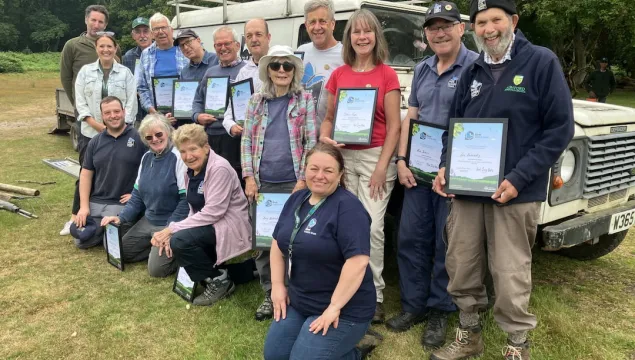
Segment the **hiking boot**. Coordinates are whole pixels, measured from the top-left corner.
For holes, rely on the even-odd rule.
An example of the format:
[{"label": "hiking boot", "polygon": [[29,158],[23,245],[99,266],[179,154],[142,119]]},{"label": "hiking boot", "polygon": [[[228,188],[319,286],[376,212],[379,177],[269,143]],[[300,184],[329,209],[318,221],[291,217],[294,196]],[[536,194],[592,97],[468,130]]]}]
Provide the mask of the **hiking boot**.
[{"label": "hiking boot", "polygon": [[384,322],[385,320],[385,314],[383,306],[383,304],[378,302],[376,304],[376,308],[375,313],[371,321],[371,324],[379,324]]},{"label": "hiking boot", "polygon": [[272,318],[273,314],[273,306],[271,298],[271,290],[266,291],[264,300],[257,309],[255,314],[255,318],[257,321],[261,321]]},{"label": "hiking boot", "polygon": [[222,274],[214,278],[208,278],[204,280],[205,286],[204,292],[193,300],[193,304],[199,306],[210,306],[222,299],[231,295],[235,290],[235,285],[228,275],[226,270],[220,269]]},{"label": "hiking boot", "polygon": [[427,349],[437,349],[445,344],[446,334],[448,322],[448,313],[442,311],[434,310],[429,313],[428,321],[421,340],[423,347]]},{"label": "hiking boot", "polygon": [[450,344],[433,352],[429,360],[465,360],[475,358],[481,356],[484,351],[484,345],[480,326],[475,326],[475,327],[463,329],[464,328],[457,328],[455,340]]},{"label": "hiking boot", "polygon": [[422,322],[426,320],[427,316],[427,313],[417,314],[403,311],[398,315],[393,317],[386,321],[386,327],[390,330],[394,332],[404,332],[408,330],[413,326]]},{"label": "hiking boot", "polygon": [[529,341],[525,341],[525,343],[521,344],[515,344],[508,340],[508,344],[504,347],[502,351],[502,356],[503,354],[505,360],[530,360],[530,345]]},{"label": "hiking boot", "polygon": [[362,360],[366,359],[369,354],[383,341],[383,336],[379,333],[369,328],[364,336],[356,346],[357,350],[360,352]]}]

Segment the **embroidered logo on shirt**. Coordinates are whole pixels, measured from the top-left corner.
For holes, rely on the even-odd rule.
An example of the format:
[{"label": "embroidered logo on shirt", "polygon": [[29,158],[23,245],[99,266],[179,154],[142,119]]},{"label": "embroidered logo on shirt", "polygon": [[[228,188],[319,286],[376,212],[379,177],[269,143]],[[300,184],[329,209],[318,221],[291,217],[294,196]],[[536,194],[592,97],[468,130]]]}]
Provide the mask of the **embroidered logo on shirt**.
[{"label": "embroidered logo on shirt", "polygon": [[486,9],[487,8],[486,1],[484,0],[479,0],[478,3],[478,11],[481,11]]},{"label": "embroidered logo on shirt", "polygon": [[134,139],[130,138],[129,138],[127,142],[127,147],[134,147],[135,141]]},{"label": "embroidered logo on shirt", "polygon": [[483,84],[475,80],[473,80],[473,82],[471,85],[471,98],[473,98],[479,95],[482,85]]},{"label": "embroidered logo on shirt", "polygon": [[515,75],[513,79],[513,82],[514,86],[509,86],[503,91],[508,92],[526,93],[526,91],[525,87],[519,86],[522,82],[525,76],[521,75]]},{"label": "embroidered logo on shirt", "polygon": [[457,76],[453,76],[448,82],[448,87],[451,88],[456,88],[458,82],[458,78]]},{"label": "embroidered logo on shirt", "polygon": [[203,189],[204,182],[201,182],[198,187],[197,192],[199,194],[204,194],[204,187]]},{"label": "embroidered logo on shirt", "polygon": [[304,233],[314,235],[316,235],[316,233],[312,232],[311,229],[317,224],[317,220],[314,218],[312,218],[307,225],[307,226],[304,231]]},{"label": "embroidered logo on shirt", "polygon": [[524,78],[524,76],[522,75],[515,75],[513,79],[513,84],[517,86],[521,84]]}]

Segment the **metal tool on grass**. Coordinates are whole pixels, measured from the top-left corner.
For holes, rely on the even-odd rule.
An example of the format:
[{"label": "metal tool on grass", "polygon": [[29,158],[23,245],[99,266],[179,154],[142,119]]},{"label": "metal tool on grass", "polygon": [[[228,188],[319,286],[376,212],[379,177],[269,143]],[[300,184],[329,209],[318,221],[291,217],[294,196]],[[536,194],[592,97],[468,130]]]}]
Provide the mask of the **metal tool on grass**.
[{"label": "metal tool on grass", "polygon": [[0,200],[0,209],[2,209],[18,214],[27,218],[33,218],[37,219],[38,217],[35,215],[22,209],[19,207],[11,203],[6,201]]}]

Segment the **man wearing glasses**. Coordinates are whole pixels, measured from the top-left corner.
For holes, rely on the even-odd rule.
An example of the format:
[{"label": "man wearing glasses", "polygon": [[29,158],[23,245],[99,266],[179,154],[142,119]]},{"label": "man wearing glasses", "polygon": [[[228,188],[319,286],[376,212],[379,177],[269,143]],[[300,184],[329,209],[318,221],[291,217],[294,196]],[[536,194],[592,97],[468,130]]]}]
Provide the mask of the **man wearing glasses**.
[{"label": "man wearing glasses", "polygon": [[444,345],[449,313],[456,310],[451,297],[447,292],[448,276],[445,267],[445,244],[442,236],[448,211],[446,199],[433,192],[430,183],[417,182],[408,167],[406,159],[410,119],[416,119],[448,128],[449,108],[462,72],[477,59],[478,54],[467,49],[461,40],[465,30],[457,7],[453,2],[439,1],[430,5],[424,24],[424,30],[427,42],[435,55],[416,65],[412,83],[407,116],[403,121],[397,160],[399,181],[405,188],[398,243],[398,260],[402,310],[400,314],[387,321],[386,325],[391,331],[401,332],[420,322],[428,320],[421,342],[424,347],[433,349]]},{"label": "man wearing glasses", "polygon": [[207,51],[203,46],[200,38],[192,29],[183,29],[174,40],[174,46],[178,46],[185,57],[190,60],[189,64],[181,71],[180,79],[186,81],[200,81],[206,72],[210,67],[218,64],[218,59],[215,54]]},{"label": "man wearing glasses", "polygon": [[[138,83],[138,78],[139,72],[135,71],[140,62],[141,53],[152,44],[153,37],[149,27],[149,22],[147,18],[137,17],[132,22],[132,28],[131,35],[137,46],[127,51],[123,57],[122,62],[135,76],[136,83]],[[137,116],[135,120],[135,127],[137,128],[140,121],[144,118],[147,113],[143,108],[139,99],[138,104],[138,109]]]},{"label": "man wearing glasses", "polygon": [[174,46],[173,31],[166,16],[160,13],[155,13],[149,20],[150,26],[155,42],[142,52],[140,60],[139,73],[137,76],[137,88],[141,101],[142,108],[149,113],[153,113],[157,112],[154,106],[152,90],[152,78],[158,76],[172,76],[179,77],[182,71],[189,64],[189,59],[185,57],[178,46]]}]

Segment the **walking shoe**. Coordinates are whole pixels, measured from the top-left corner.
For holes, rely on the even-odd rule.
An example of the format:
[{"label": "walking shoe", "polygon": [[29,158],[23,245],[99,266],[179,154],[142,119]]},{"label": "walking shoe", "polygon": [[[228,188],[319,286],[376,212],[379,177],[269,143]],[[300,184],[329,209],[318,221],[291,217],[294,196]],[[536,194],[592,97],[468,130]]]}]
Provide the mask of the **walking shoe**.
[{"label": "walking shoe", "polygon": [[70,235],[70,228],[73,222],[71,221],[69,221],[65,223],[63,228],[60,232],[59,235],[61,236],[65,236]]},{"label": "walking shoe", "polygon": [[379,333],[369,328],[364,336],[356,346],[357,350],[360,352],[362,360],[366,359],[369,354],[384,340],[383,336]]},{"label": "walking shoe", "polygon": [[427,324],[421,340],[423,347],[427,349],[437,349],[444,345],[445,341],[448,322],[448,314],[449,313],[437,310],[432,310],[429,315]]},{"label": "walking shoe", "polygon": [[375,313],[371,321],[371,324],[379,324],[384,322],[385,320],[385,314],[383,306],[383,304],[378,302],[376,304],[376,308]]},{"label": "walking shoe", "polygon": [[508,340],[508,344],[504,347],[502,351],[502,356],[503,354],[505,360],[530,360],[530,345],[529,341],[525,341],[525,343],[521,344],[515,344]]},{"label": "walking shoe", "polygon": [[222,299],[231,295],[235,290],[235,285],[228,275],[226,270],[220,270],[222,274],[214,278],[208,278],[204,280],[205,286],[204,292],[193,300],[193,304],[199,306],[210,306]]},{"label": "walking shoe", "polygon": [[456,338],[452,343],[444,347],[433,352],[429,360],[465,360],[475,358],[481,356],[484,351],[484,345],[480,326],[474,326],[476,327],[463,329],[459,327],[456,332]]},{"label": "walking shoe", "polygon": [[386,321],[386,327],[390,330],[394,332],[403,332],[409,330],[413,326],[422,322],[426,320],[427,316],[427,313],[418,314],[402,311],[400,314],[393,317]]},{"label": "walking shoe", "polygon": [[265,294],[265,298],[258,308],[255,314],[255,318],[257,321],[261,321],[272,318],[273,314],[273,306],[271,298],[271,290],[267,290]]}]

